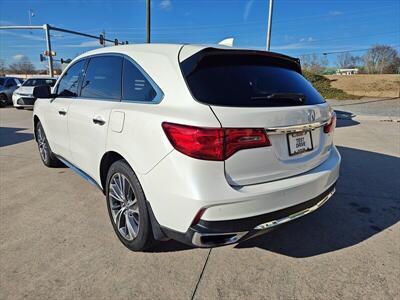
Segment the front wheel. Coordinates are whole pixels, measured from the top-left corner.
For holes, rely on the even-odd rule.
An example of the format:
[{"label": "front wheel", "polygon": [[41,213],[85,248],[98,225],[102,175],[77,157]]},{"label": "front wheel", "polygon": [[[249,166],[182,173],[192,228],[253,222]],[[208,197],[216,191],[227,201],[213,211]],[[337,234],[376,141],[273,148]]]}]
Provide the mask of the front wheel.
[{"label": "front wheel", "polygon": [[35,132],[36,134],[36,139],[38,146],[39,153],[43,163],[48,167],[57,167],[63,164],[55,157],[55,156],[50,147],[43,128],[41,124],[41,122],[38,122],[36,126]]},{"label": "front wheel", "polygon": [[138,251],[144,250],[150,247],[154,241],[150,220],[147,208],[145,195],[137,177],[125,160],[119,160],[112,164],[108,172],[106,184],[106,197],[109,216],[115,232],[119,239],[125,246],[131,250]]}]

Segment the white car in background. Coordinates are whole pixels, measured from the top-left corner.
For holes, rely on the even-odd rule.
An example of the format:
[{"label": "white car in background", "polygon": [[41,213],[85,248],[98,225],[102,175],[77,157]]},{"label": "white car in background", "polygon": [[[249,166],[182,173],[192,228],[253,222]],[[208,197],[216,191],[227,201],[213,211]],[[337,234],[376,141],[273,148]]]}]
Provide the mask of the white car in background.
[{"label": "white car in background", "polygon": [[299,59],[271,52],[235,49],[219,46],[147,44],[108,47],[90,51],[76,58],[62,74],[52,92],[48,86],[35,87],[34,95],[38,97],[34,107],[33,119],[36,139],[42,161],[47,166],[52,167],[62,162],[102,190],[106,197],[110,220],[119,239],[128,249],[141,250],[148,248],[154,240],[174,239],[197,247],[211,247],[238,242],[267,231],[275,226],[308,214],[318,208],[332,196],[339,174],[340,156],[332,141],[336,115],[323,98],[302,75]]},{"label": "white car in background", "polygon": [[24,81],[21,86],[14,91],[12,97],[13,106],[18,109],[27,108],[33,108],[34,103],[36,100],[32,93],[35,86],[40,86],[47,85],[51,87],[55,85],[57,78],[45,78],[41,77],[39,78],[30,78]]}]

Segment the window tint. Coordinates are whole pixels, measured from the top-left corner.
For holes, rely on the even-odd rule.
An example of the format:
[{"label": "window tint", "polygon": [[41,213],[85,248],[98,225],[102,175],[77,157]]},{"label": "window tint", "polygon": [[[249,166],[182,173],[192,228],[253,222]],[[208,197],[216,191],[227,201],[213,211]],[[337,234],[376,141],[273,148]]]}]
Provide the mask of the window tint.
[{"label": "window tint", "polygon": [[84,67],[85,60],[80,60],[82,61],[79,61],[69,68],[60,81],[57,91],[58,91],[58,96],[67,97],[76,97],[78,93],[78,89],[79,77]]},{"label": "window tint", "polygon": [[7,80],[6,87],[12,87],[18,84],[16,82],[13,78],[11,78]]},{"label": "window tint", "polygon": [[56,81],[55,79],[49,79],[38,78],[34,79],[30,79],[26,80],[23,84],[23,86],[34,86],[45,85],[54,86],[54,85]]},{"label": "window tint", "polygon": [[156,92],[151,84],[144,75],[133,63],[126,59],[124,59],[123,78],[123,100],[134,101],[141,101],[148,102],[153,100],[156,96]]},{"label": "window tint", "polygon": [[118,56],[102,56],[100,57],[94,57],[90,59],[86,72],[86,75],[82,82],[81,97],[105,99],[121,99],[121,87],[122,65],[123,58]]},{"label": "window tint", "polygon": [[273,58],[255,54],[223,54],[219,53],[218,55],[207,55],[199,59],[198,57],[190,58],[182,62],[182,69],[189,88],[196,99],[201,102],[214,105],[245,107],[260,107],[306,105],[317,104],[325,102],[323,98],[303,76],[294,69],[290,69],[290,65],[284,67],[282,58]]},{"label": "window tint", "polygon": [[5,82],[5,79],[4,78],[0,78],[0,85],[3,86]]}]

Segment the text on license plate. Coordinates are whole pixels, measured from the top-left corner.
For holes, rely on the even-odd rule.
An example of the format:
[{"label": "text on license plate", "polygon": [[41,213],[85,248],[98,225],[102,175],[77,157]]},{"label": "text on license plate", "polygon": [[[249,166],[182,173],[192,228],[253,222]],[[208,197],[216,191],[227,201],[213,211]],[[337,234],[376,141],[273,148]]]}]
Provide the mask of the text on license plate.
[{"label": "text on license plate", "polygon": [[313,150],[313,145],[311,133],[310,131],[302,131],[304,132],[299,132],[291,133],[287,134],[288,145],[289,149],[289,154],[290,156],[294,155]]}]

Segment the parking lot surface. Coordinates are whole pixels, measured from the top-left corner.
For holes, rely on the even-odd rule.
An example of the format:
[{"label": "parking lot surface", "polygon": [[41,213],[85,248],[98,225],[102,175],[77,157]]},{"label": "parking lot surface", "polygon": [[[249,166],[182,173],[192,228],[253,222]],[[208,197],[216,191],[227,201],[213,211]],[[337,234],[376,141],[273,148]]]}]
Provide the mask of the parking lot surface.
[{"label": "parking lot surface", "polygon": [[[318,211],[267,234],[240,244],[211,249],[193,249],[173,241],[160,244],[150,252],[142,253],[131,252],[122,245],[114,234],[107,213],[105,200],[101,192],[67,168],[48,169],[41,163],[32,134],[31,111],[17,111],[11,107],[0,110],[0,299],[142,299],[396,299],[400,298],[399,280],[400,276],[400,122],[388,122],[385,118],[351,117],[338,120],[335,141],[342,156],[341,176],[335,196]],[[346,107],[339,107],[342,112],[345,117]]]}]

